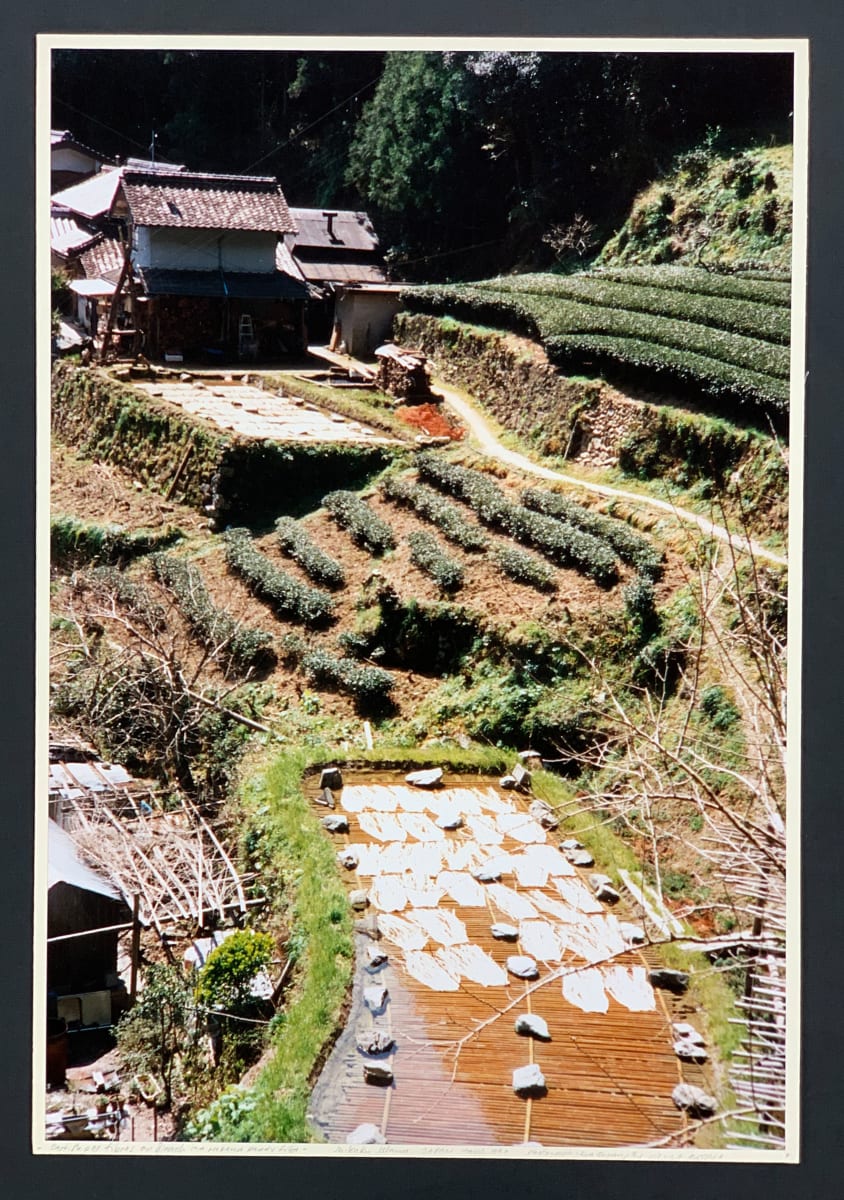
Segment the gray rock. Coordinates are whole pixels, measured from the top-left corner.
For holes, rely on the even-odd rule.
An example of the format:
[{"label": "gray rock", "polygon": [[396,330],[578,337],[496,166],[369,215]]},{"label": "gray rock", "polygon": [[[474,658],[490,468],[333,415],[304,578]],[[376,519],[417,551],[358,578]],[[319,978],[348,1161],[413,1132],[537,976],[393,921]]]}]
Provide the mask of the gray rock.
[{"label": "gray rock", "polygon": [[382,936],[378,925],[377,916],[374,912],[360,919],[355,921],[354,926],[355,931],[377,941]]},{"label": "gray rock", "polygon": [[388,954],[377,946],[367,946],[366,951],[367,967],[372,970],[376,969],[386,964],[388,960]]},{"label": "gray rock", "polygon": [[526,765],[530,763],[538,765],[541,764],[541,755],[537,752],[533,750],[526,750],[519,752],[518,757],[520,761]]},{"label": "gray rock", "polygon": [[584,848],[581,842],[574,838],[569,838],[562,841],[560,845],[561,850],[566,851],[580,850]]},{"label": "gray rock", "polygon": [[550,1041],[551,1037],[547,1023],[543,1018],[534,1013],[521,1014],[516,1018],[514,1028],[516,1033],[536,1038],[543,1041]]},{"label": "gray rock", "polygon": [[642,927],[632,923],[626,922],[620,922],[619,927],[622,936],[626,943],[633,945],[638,945],[643,944],[646,940],[646,935],[645,931]]},{"label": "gray rock", "polygon": [[516,779],[511,775],[504,775],[499,781],[499,786],[505,790],[513,790],[516,786]]},{"label": "gray rock", "polygon": [[522,955],[515,955],[507,958],[506,963],[506,970],[518,978],[527,979],[533,979],[538,977],[539,973],[535,960],[528,956]]},{"label": "gray rock", "polygon": [[541,826],[547,830],[553,830],[558,828],[559,822],[549,805],[543,801],[539,800],[534,800],[529,807],[529,815],[538,822]]},{"label": "gray rock", "polygon": [[508,941],[517,941],[519,936],[519,931],[517,927],[504,923],[494,923],[491,927],[490,931],[493,937],[499,940]]},{"label": "gray rock", "polygon": [[518,1095],[531,1095],[544,1093],[546,1089],[545,1077],[537,1064],[530,1064],[513,1071],[512,1084],[514,1092]]},{"label": "gray rock", "polygon": [[350,849],[344,849],[337,853],[338,862],[347,869],[353,869],[357,867],[358,863],[358,858]]},{"label": "gray rock", "polygon": [[649,972],[649,981],[653,987],[669,991],[680,996],[687,990],[689,982],[689,975],[674,969],[658,968]]},{"label": "gray rock", "polygon": [[325,786],[320,792],[316,799],[317,804],[333,809],[335,808],[335,800],[331,789]]},{"label": "gray rock", "polygon": [[380,1062],[376,1061],[364,1061],[363,1066],[363,1074],[365,1082],[379,1086],[388,1086],[393,1083],[394,1078],[394,1074],[391,1068]]},{"label": "gray rock", "polygon": [[695,1027],[689,1023],[685,1022],[677,1022],[672,1024],[672,1031],[677,1039],[687,1040],[693,1043],[701,1046],[705,1046],[705,1039]]},{"label": "gray rock", "polygon": [[365,1055],[380,1055],[389,1052],[395,1045],[395,1039],[385,1031],[372,1029],[358,1035],[356,1042],[358,1050]]},{"label": "gray rock", "polygon": [[379,985],[375,985],[364,988],[363,993],[364,1002],[367,1008],[374,1012],[379,1012],[385,1007],[389,994],[385,986]]},{"label": "gray rock", "polygon": [[512,768],[510,774],[514,781],[516,789],[525,793],[531,791],[532,780],[531,773],[520,762]]},{"label": "gray rock", "polygon": [[697,1118],[705,1118],[713,1116],[717,1110],[717,1100],[699,1088],[682,1082],[676,1086],[672,1093],[673,1102],[677,1108],[687,1111],[690,1116]]},{"label": "gray rock", "polygon": [[349,831],[349,824],[347,818],[340,814],[325,816],[321,822],[322,826],[331,833],[344,833]]},{"label": "gray rock", "polygon": [[342,788],[343,782],[341,771],[336,767],[329,767],[322,770],[319,785],[320,789],[328,788],[338,790]]},{"label": "gray rock", "polygon": [[590,852],[585,849],[570,849],[564,851],[565,856],[572,865],[582,867],[589,867],[594,866],[594,859]]},{"label": "gray rock", "polygon": [[441,768],[430,768],[409,773],[405,778],[405,782],[413,786],[428,788],[438,785],[441,781],[443,777],[443,772]]},{"label": "gray rock", "polygon": [[596,890],[596,898],[600,901],[610,905],[614,905],[620,901],[620,894],[609,884],[604,884]]},{"label": "gray rock", "polygon": [[608,875],[597,873],[592,873],[589,877],[589,883],[593,890],[597,892],[602,885],[612,885],[612,880]]},{"label": "gray rock", "polygon": [[495,882],[501,879],[501,871],[497,868],[493,867],[481,866],[472,872],[473,877],[478,881],[482,883],[490,883]]},{"label": "gray rock", "polygon": [[352,891],[349,895],[349,901],[352,908],[357,911],[365,910],[369,903],[368,893],[365,890],[361,889]]},{"label": "gray rock", "polygon": [[346,1144],[355,1145],[363,1145],[386,1144],[386,1140],[374,1124],[366,1123],[360,1125],[348,1134],[346,1138]]},{"label": "gray rock", "polygon": [[444,812],[441,816],[437,818],[435,824],[440,828],[444,830],[456,830],[464,825],[463,817],[456,810],[451,812]]},{"label": "gray rock", "polygon": [[708,1054],[706,1050],[702,1045],[687,1038],[683,1038],[676,1040],[673,1046],[674,1053],[682,1061],[690,1062],[700,1064],[706,1062],[708,1058]]}]

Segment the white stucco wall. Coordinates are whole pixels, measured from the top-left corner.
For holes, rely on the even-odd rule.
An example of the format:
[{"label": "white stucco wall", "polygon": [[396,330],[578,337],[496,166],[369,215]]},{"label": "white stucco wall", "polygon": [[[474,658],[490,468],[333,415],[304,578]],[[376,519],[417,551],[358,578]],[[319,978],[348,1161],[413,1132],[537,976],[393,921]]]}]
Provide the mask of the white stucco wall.
[{"label": "white stucco wall", "polygon": [[395,294],[350,291],[342,294],[336,303],[336,319],[340,322],[342,339],[345,343],[349,353],[353,355],[370,353],[387,339],[394,316],[402,305]]},{"label": "white stucco wall", "polygon": [[163,268],[181,270],[214,270],[220,267],[227,271],[254,272],[272,272],[275,268],[276,234],[263,232],[179,229],[150,227],[139,227],[136,231],[135,260],[140,267]]},{"label": "white stucco wall", "polygon": [[94,157],[68,147],[60,147],[51,150],[51,172],[70,172],[82,174],[93,173],[99,166],[99,161]]}]

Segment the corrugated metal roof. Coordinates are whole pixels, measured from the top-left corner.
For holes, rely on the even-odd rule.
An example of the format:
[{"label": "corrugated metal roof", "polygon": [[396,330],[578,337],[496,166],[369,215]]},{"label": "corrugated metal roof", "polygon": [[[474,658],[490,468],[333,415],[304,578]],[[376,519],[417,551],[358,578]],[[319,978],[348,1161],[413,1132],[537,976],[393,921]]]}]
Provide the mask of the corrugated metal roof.
[{"label": "corrugated metal roof", "polygon": [[48,887],[51,888],[57,884],[62,883],[116,900],[123,900],[120,892],[109,882],[100,876],[82,861],[72,838],[51,819],[48,822],[49,833],[48,846]]},{"label": "corrugated metal roof", "polygon": [[182,271],[157,268],[141,268],[139,272],[144,289],[149,296],[167,295],[197,296],[242,299],[280,299],[303,300],[307,298],[307,289],[303,283],[280,271],[257,273],[186,270]]},{"label": "corrugated metal roof", "polygon": [[79,251],[98,240],[100,235],[80,226],[72,216],[65,216],[51,215],[51,251],[64,257]]},{"label": "corrugated metal roof", "polygon": [[275,178],[202,174],[177,171],[167,174],[157,172],[136,172],[123,169],[123,192],[135,225],[161,227],[227,229],[283,233],[296,231],[283,194]]},{"label": "corrugated metal roof", "polygon": [[107,169],[54,195],[53,202],[66,208],[84,217],[93,218],[103,216],[108,213],[114,200],[121,177],[121,171],[117,169]]},{"label": "corrugated metal roof", "polygon": [[[297,251],[300,247],[331,248],[377,252],[379,242],[367,213],[342,210],[291,208],[290,212],[298,230],[295,242]],[[329,235],[329,221],[326,215],[329,211],[333,214],[331,220],[331,230],[333,236]]]},{"label": "corrugated metal roof", "polygon": [[61,761],[51,763],[49,773],[49,788],[50,792],[63,790],[67,788],[84,788],[95,792],[108,791],[118,787],[124,787],[134,782],[133,778],[122,765],[103,762],[72,762]]},{"label": "corrugated metal roof", "polygon": [[85,297],[105,297],[113,295],[116,289],[116,283],[99,278],[87,278],[71,281],[69,287],[75,294]]}]

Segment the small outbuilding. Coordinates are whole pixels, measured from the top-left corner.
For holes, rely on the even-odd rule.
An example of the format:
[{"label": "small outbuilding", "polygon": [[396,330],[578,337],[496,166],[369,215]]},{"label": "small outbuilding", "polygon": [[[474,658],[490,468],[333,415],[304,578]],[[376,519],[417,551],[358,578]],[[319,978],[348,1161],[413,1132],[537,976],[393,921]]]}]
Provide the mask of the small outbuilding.
[{"label": "small outbuilding", "polygon": [[331,349],[345,349],[348,354],[359,357],[370,355],[389,338],[393,320],[401,307],[400,295],[404,284],[377,283],[348,284],[338,289],[335,307],[334,329],[331,342]]},{"label": "small outbuilding", "polygon": [[48,822],[48,914],[47,991],[54,999],[57,1017],[65,1019],[70,1029],[109,1026],[121,1008],[126,995],[117,971],[119,930],[112,927],[129,924],[132,917],[130,908],[118,890],[83,861],[72,837],[51,818]]}]

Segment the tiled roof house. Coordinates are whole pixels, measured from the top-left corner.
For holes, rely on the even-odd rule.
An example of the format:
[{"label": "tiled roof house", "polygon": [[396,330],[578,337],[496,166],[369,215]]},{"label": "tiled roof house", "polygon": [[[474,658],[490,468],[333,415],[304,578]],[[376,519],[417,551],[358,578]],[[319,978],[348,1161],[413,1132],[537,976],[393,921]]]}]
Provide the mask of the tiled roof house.
[{"label": "tiled roof house", "polygon": [[166,172],[157,164],[154,170],[123,169],[109,215],[121,223],[131,244],[132,261],[139,288],[136,323],[143,333],[145,353],[155,355],[215,358],[236,353],[239,357],[274,356],[302,345],[304,302],[308,293],[303,281],[277,268],[276,247],[293,237],[296,228],[278,182],[272,177],[221,175],[188,172],[180,169]]}]

